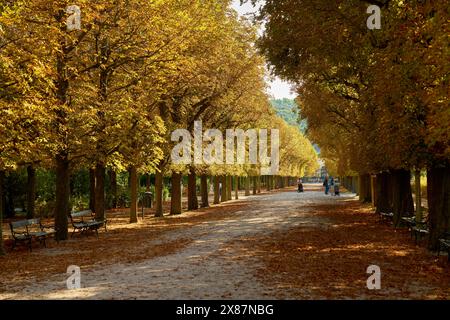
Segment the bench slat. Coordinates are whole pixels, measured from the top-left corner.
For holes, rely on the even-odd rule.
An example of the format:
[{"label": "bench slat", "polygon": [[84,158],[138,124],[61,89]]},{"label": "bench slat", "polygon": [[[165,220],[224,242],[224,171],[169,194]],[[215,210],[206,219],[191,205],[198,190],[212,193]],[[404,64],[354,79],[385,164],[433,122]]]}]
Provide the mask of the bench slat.
[{"label": "bench slat", "polygon": [[85,211],[76,212],[72,212],[71,215],[70,213],[71,217],[76,218],[88,217],[92,216],[93,213],[92,210],[83,210]]},{"label": "bench slat", "polygon": [[10,222],[10,223],[12,227],[12,228],[16,229],[17,228],[22,228],[28,226],[29,224],[28,220],[22,220],[18,221]]}]

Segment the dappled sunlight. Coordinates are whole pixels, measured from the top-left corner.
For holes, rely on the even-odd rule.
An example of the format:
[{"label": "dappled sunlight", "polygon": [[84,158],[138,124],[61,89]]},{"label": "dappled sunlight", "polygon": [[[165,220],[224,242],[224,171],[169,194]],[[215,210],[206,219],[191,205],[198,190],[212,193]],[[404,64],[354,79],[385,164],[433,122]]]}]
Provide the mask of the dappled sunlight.
[{"label": "dappled sunlight", "polygon": [[[345,201],[339,200],[334,204],[316,204],[315,210],[309,210],[304,219],[316,219],[316,227],[310,225],[306,227],[301,224],[287,232],[271,234],[266,236],[241,238],[233,243],[246,259],[253,258],[265,263],[258,271],[259,277],[268,285],[289,288],[286,292],[279,292],[277,298],[284,298],[333,299],[356,298],[373,299],[450,298],[450,280],[449,267],[443,263],[436,264],[436,258],[429,254],[426,249],[417,247],[411,240],[407,231],[395,230],[390,227],[378,223],[377,217],[370,213],[367,207],[354,200]],[[365,288],[366,268],[372,264],[378,265],[382,268],[383,291],[370,291]],[[324,228],[318,228],[320,219],[327,219],[330,223]]]},{"label": "dappled sunlight", "polygon": [[[167,216],[162,220],[147,216],[136,224],[127,224],[127,212],[120,210],[111,215],[108,232],[100,231],[100,241],[94,237],[77,236],[61,244],[51,243],[47,249],[36,249],[30,254],[24,250],[17,250],[1,260],[2,269],[0,299],[30,298],[59,299],[195,299],[300,298],[304,299],[401,298],[448,297],[448,288],[443,286],[449,279],[447,266],[438,263],[422,248],[411,242],[407,231],[395,230],[379,223],[368,207],[352,199],[353,195],[344,193],[338,198],[323,195],[320,190],[299,194],[288,188],[282,192],[272,192],[204,209],[199,212],[188,212],[180,216]],[[383,271],[383,291],[375,293],[365,290],[366,268],[372,264],[380,265]],[[72,292],[65,290],[66,269],[69,264],[80,265],[83,278],[83,288]],[[409,279],[415,279],[414,283],[404,284]]]}]

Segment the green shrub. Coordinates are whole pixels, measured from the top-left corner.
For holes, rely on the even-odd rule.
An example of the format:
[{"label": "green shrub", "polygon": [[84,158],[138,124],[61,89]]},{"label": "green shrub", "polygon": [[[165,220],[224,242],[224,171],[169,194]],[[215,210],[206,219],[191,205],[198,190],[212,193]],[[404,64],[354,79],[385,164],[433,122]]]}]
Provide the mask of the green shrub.
[{"label": "green shrub", "polygon": [[81,195],[75,195],[70,198],[70,205],[71,211],[80,211],[85,210],[89,208],[89,195],[83,194],[79,194]]}]

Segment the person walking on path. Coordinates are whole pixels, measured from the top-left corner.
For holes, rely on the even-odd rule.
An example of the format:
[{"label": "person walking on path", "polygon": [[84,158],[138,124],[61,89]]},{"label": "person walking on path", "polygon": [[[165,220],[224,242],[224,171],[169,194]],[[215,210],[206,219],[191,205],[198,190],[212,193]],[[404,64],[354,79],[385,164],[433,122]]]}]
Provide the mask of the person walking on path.
[{"label": "person walking on path", "polygon": [[329,180],[327,175],[324,180],[323,185],[325,188],[325,195],[328,195],[329,191]]},{"label": "person walking on path", "polygon": [[304,190],[302,180],[300,177],[297,182],[298,186],[298,193],[300,193],[304,192]]},{"label": "person walking on path", "polygon": [[329,190],[332,197],[333,195],[333,191],[335,183],[334,177],[332,175],[329,180],[330,181],[329,184]]},{"label": "person walking on path", "polygon": [[335,196],[340,196],[340,184],[338,180],[336,180],[334,184],[334,190]]}]

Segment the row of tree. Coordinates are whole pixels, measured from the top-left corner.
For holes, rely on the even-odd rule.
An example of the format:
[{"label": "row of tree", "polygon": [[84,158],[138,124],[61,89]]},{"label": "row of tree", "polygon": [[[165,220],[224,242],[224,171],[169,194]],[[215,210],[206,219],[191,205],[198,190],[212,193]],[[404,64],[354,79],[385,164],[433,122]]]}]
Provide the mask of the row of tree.
[{"label": "row of tree", "polygon": [[[240,19],[230,7],[230,1],[172,0],[159,1],[137,0],[124,1],[110,0],[105,1],[79,0],[76,4],[81,10],[81,29],[67,28],[71,13],[65,9],[75,3],[63,0],[32,0],[27,2],[1,1],[0,9],[0,179],[9,171],[26,166],[31,181],[37,167],[50,168],[56,172],[56,189],[54,215],[58,239],[67,239],[71,172],[83,168],[90,168],[96,217],[102,219],[105,211],[105,173],[110,170],[113,179],[116,172],[129,170],[131,182],[131,222],[136,222],[137,178],[139,173],[155,173],[157,215],[162,215],[162,181],[164,176],[171,176],[173,186],[179,186],[182,174],[189,175],[190,187],[190,208],[195,208],[196,175],[235,176],[258,176],[258,166],[173,166],[169,156],[174,145],[169,136],[177,128],[193,130],[195,121],[202,120],[204,126],[222,130],[236,128],[278,128],[281,135],[281,159],[280,176],[300,176],[307,170],[313,171],[317,162],[316,155],[310,143],[296,127],[290,126],[275,115],[265,92],[264,61],[255,49],[256,31],[248,21]],[[178,206],[180,195],[173,189],[174,206]],[[33,188],[30,182],[29,200],[34,201]],[[171,213],[180,213],[180,208],[174,207]]]},{"label": "row of tree", "polygon": [[[381,0],[377,1],[349,0],[336,1],[318,0],[266,0],[261,10],[260,19],[266,21],[266,32],[258,45],[270,61],[275,73],[297,84],[301,114],[308,122],[310,139],[320,145],[322,155],[330,169],[341,176],[359,176],[361,200],[370,201],[371,195],[370,175],[376,175],[375,188],[377,211],[394,212],[396,224],[400,223],[402,216],[415,214],[411,188],[411,172],[427,171],[430,238],[430,249],[436,249],[439,237],[450,228],[450,111],[448,99],[450,60],[448,55],[449,7],[445,1],[431,0]],[[368,6],[374,4],[380,6],[382,26],[380,30],[369,30],[366,24]]]}]

